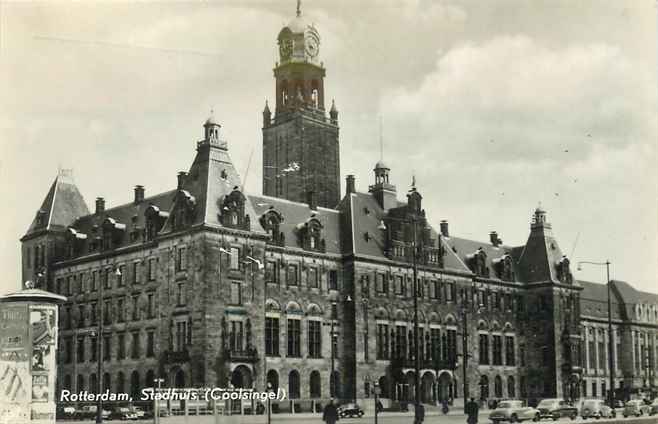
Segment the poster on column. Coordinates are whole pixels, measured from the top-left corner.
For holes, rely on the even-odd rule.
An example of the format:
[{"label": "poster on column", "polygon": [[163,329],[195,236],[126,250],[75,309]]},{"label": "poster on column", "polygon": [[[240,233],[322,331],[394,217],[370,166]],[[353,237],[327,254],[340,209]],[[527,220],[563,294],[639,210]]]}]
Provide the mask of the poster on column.
[{"label": "poster on column", "polygon": [[30,416],[30,391],[31,386],[30,367],[30,352],[31,342],[29,338],[28,313],[28,305],[21,303],[10,304],[6,303],[0,303],[0,424],[21,424],[29,422]]},{"label": "poster on column", "polygon": [[55,399],[53,397],[54,391],[56,335],[56,307],[51,305],[30,305],[29,311],[30,315],[29,319],[31,330],[32,349],[31,364],[31,423],[51,423],[54,419],[53,408],[50,404],[54,404]]}]

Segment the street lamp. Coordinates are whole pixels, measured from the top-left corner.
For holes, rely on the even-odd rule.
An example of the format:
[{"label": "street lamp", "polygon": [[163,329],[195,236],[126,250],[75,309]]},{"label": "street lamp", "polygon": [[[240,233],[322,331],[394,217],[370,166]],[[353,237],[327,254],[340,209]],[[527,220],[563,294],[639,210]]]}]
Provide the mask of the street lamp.
[{"label": "street lamp", "polygon": [[159,407],[159,398],[158,396],[160,392],[161,386],[165,379],[161,378],[155,378],[153,383],[157,383],[157,391],[154,397],[154,423],[157,424],[159,423],[159,412],[160,414]]},{"label": "street lamp", "polygon": [[375,421],[374,419],[375,424],[378,424],[379,403],[378,397],[381,393],[381,389],[377,381],[375,381],[374,384],[374,389],[375,409]]},{"label": "street lamp", "polygon": [[476,294],[477,287],[475,281],[473,281],[471,287],[471,299],[469,300],[467,291],[463,291],[462,303],[458,311],[460,317],[463,324],[462,339],[462,352],[463,364],[462,375],[463,385],[464,407],[464,411],[466,414],[466,406],[470,393],[467,375],[468,360],[470,356],[468,352],[468,339],[469,335],[468,318],[468,313],[470,308],[473,307],[473,312],[478,313],[484,308],[484,303],[476,303],[477,293]]},{"label": "street lamp", "polygon": [[613,349],[614,337],[612,325],[611,285],[610,274],[610,261],[606,260],[605,262],[601,262],[579,261],[577,264],[577,270],[582,271],[582,264],[586,264],[606,267],[607,302],[608,316],[608,356],[609,378],[609,404],[614,412],[614,401],[615,397],[614,392],[614,366]]}]

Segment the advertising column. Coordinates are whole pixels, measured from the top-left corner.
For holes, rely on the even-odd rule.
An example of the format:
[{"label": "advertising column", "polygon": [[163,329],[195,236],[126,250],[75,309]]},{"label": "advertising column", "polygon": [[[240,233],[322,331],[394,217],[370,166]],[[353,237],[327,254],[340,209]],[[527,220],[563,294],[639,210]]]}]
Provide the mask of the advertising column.
[{"label": "advertising column", "polygon": [[57,331],[57,303],[64,301],[64,297],[36,289],[27,289],[0,298],[0,424],[55,423],[55,394]]}]

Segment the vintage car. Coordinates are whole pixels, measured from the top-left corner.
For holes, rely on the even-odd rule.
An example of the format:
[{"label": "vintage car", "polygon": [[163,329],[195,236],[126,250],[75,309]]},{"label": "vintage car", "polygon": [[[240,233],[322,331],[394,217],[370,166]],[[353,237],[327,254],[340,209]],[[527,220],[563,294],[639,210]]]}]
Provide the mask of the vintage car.
[{"label": "vintage car", "polygon": [[657,398],[653,400],[653,402],[648,406],[650,406],[649,415],[653,416],[654,415],[658,414],[658,398]]},{"label": "vintage car", "polygon": [[555,420],[557,420],[562,417],[568,417],[572,420],[576,419],[578,415],[578,409],[564,400],[556,399],[542,399],[537,406],[540,413],[540,418],[549,418]]},{"label": "vintage car", "polygon": [[625,418],[631,416],[638,417],[644,415],[649,415],[652,408],[648,405],[645,404],[642,400],[638,399],[629,400],[625,405],[622,413]]},{"label": "vintage car", "polygon": [[489,420],[495,423],[503,421],[508,421],[512,423],[524,421],[528,420],[539,421],[540,417],[539,410],[524,405],[523,401],[519,400],[507,400],[498,402],[497,408],[492,411],[489,416]]},{"label": "vintage car", "polygon": [[110,420],[135,420],[139,417],[127,407],[114,407],[110,413],[107,419]]},{"label": "vintage car", "polygon": [[[85,405],[75,411],[74,419],[81,420],[87,420],[96,418],[97,409],[96,405]],[[102,414],[103,419],[107,419],[111,413],[109,410],[103,409]]]},{"label": "vintage car", "polygon": [[361,418],[364,414],[364,412],[358,404],[354,403],[348,403],[338,407],[338,413],[340,418],[357,417]]},{"label": "vintage car", "polygon": [[604,400],[600,399],[584,399],[581,404],[580,411],[581,416],[583,419],[592,418],[615,418],[615,412],[613,409],[606,405]]}]

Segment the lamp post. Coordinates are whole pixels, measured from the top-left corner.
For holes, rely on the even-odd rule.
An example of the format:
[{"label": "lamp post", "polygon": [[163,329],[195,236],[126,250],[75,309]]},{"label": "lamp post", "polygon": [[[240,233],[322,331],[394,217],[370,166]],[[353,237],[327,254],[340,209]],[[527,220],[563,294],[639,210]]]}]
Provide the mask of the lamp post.
[{"label": "lamp post", "polygon": [[153,382],[157,384],[157,391],[155,396],[154,397],[154,422],[155,424],[159,424],[159,418],[160,420],[159,413],[160,415],[159,404],[159,394],[161,389],[161,385],[164,381],[164,379],[162,378],[157,378],[153,380],[155,381]]},{"label": "lamp post", "polygon": [[267,399],[267,424],[271,424],[271,396],[270,394],[272,390],[272,384],[269,382],[267,382],[267,390],[268,394]]},{"label": "lamp post", "polygon": [[614,360],[613,355],[614,337],[612,323],[611,285],[610,274],[610,261],[606,260],[605,262],[601,262],[579,261],[577,264],[577,271],[582,269],[581,265],[585,264],[601,266],[606,266],[607,303],[608,315],[608,357],[609,379],[609,404],[614,412],[614,402],[615,398],[614,391]]},{"label": "lamp post", "polygon": [[378,424],[379,403],[378,397],[381,393],[381,389],[377,381],[375,381],[374,384],[374,391],[375,409],[375,414],[374,412],[375,421],[374,419],[375,424]]}]

